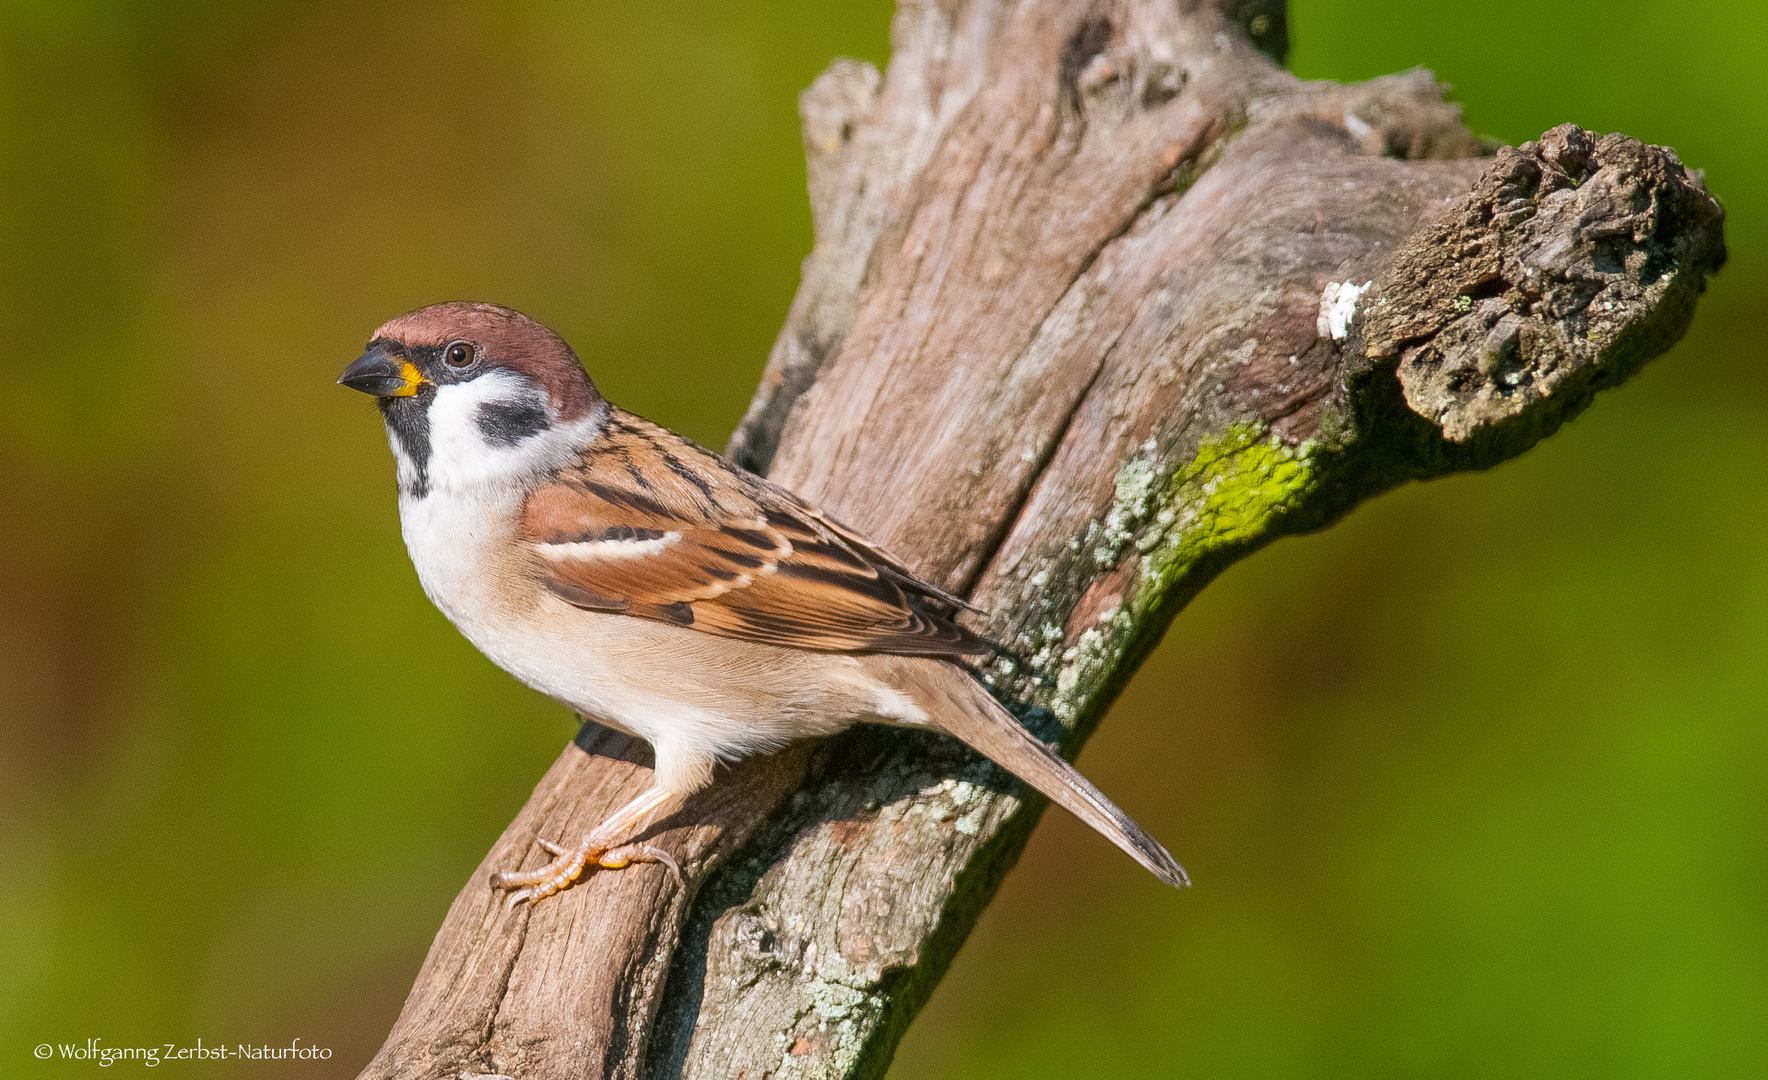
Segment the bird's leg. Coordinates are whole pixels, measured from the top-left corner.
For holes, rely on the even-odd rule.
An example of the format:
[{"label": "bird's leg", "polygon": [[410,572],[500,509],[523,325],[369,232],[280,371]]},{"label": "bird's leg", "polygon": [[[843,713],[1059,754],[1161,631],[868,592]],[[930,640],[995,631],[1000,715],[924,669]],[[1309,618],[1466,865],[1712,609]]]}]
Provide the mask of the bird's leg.
[{"label": "bird's leg", "polygon": [[511,907],[525,901],[539,901],[564,889],[577,880],[591,863],[610,869],[624,868],[636,862],[654,862],[665,866],[680,884],[681,876],[679,866],[670,854],[650,845],[620,843],[645,826],[654,813],[675,796],[660,786],[653,786],[621,808],[590,832],[575,847],[567,848],[539,837],[538,844],[554,857],[548,864],[529,872],[498,872],[491,877],[493,888],[512,890],[508,901]]}]

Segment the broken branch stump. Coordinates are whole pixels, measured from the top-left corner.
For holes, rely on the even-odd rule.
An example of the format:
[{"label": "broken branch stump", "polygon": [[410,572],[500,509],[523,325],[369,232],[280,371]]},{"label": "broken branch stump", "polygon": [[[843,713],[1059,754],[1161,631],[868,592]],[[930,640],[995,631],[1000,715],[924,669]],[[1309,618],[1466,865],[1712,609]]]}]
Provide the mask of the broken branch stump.
[{"label": "broken branch stump", "polygon": [[[1026,661],[998,660],[985,674],[1036,730],[1072,756],[1177,611],[1223,568],[1280,535],[1326,526],[1364,498],[1406,481],[1491,465],[1523,452],[1681,336],[1708,277],[1724,262],[1721,207],[1670,150],[1565,126],[1488,156],[1424,70],[1350,86],[1297,80],[1272,62],[1285,40],[1280,3],[904,1],[895,18],[889,72],[838,61],[802,98],[817,243],[758,392],[727,453],[862,528],[932,581],[985,609],[976,626]],[[392,1034],[363,1077],[876,1077],[1036,823],[1042,800],[958,744],[932,735],[868,728],[740,764],[648,836],[679,856],[687,890],[654,865],[595,875],[547,903],[509,911],[485,882],[490,870],[545,861],[533,839],[578,833],[643,787],[648,749],[592,727],[561,757],[452,906]]]}]

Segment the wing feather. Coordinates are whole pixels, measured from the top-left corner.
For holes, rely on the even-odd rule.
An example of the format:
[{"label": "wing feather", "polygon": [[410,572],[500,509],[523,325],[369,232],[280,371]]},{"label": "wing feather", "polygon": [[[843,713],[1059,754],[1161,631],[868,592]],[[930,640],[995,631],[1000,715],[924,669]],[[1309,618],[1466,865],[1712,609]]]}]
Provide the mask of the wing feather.
[{"label": "wing feather", "polygon": [[546,588],[575,606],[663,621],[722,636],[815,650],[965,657],[991,651],[987,643],[951,619],[952,610],[969,605],[916,577],[898,560],[796,496],[663,429],[615,409],[604,434],[561,472],[556,481],[530,494],[523,522]]}]

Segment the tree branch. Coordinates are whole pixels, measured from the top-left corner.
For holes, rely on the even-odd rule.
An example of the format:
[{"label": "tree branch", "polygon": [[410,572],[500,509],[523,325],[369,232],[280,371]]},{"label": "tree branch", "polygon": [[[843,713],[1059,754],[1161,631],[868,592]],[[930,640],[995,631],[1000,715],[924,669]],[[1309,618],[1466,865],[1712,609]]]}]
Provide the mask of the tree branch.
[{"label": "tree branch", "polygon": [[[1179,608],[1223,568],[1279,535],[1326,525],[1364,498],[1405,481],[1490,465],[1524,451],[1683,333],[1706,277],[1723,263],[1722,210],[1668,150],[1565,127],[1487,158],[1426,71],[1350,86],[1296,81],[1258,50],[1284,39],[1278,4],[915,2],[899,6],[889,74],[839,61],[803,97],[817,244],[755,400],[728,452],[867,531],[935,581],[990,611],[979,627],[1029,660],[1030,670],[997,661],[987,675],[1034,727],[1073,754]],[[545,861],[533,838],[577,834],[643,785],[645,749],[592,726],[557,763],[452,907],[397,1025],[364,1077],[591,1077],[876,1076],[1028,836],[1042,801],[950,739],[871,728],[740,765],[650,835],[682,860],[685,894],[656,866],[598,874],[545,904],[506,911],[484,881],[490,870]]]}]

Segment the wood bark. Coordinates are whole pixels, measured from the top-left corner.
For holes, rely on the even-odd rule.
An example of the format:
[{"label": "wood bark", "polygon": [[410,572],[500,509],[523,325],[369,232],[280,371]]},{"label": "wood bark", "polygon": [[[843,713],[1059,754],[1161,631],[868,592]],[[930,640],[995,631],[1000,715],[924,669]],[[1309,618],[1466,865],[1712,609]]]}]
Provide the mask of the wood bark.
[{"label": "wood bark", "polygon": [[[1562,126],[1519,148],[1481,146],[1424,70],[1350,86],[1297,80],[1277,66],[1285,38],[1281,4],[1152,0],[904,0],[895,18],[889,73],[839,60],[802,98],[816,244],[758,393],[727,453],[818,502],[986,611],[976,627],[1014,651],[985,674],[1034,729],[1073,754],[1181,605],[1224,567],[1281,534],[1325,526],[1365,497],[1405,481],[1491,465],[1523,451],[1679,337],[1723,251],[1721,207],[1669,150]],[[573,838],[643,786],[648,750],[592,726],[566,751],[454,903],[392,1034],[363,1077],[875,1077],[1021,848],[1042,806],[1007,775],[948,739],[869,727],[739,765],[647,837],[679,855],[685,890],[654,865],[594,875],[559,897],[510,911],[485,883],[491,870],[544,862],[534,837]]]}]

